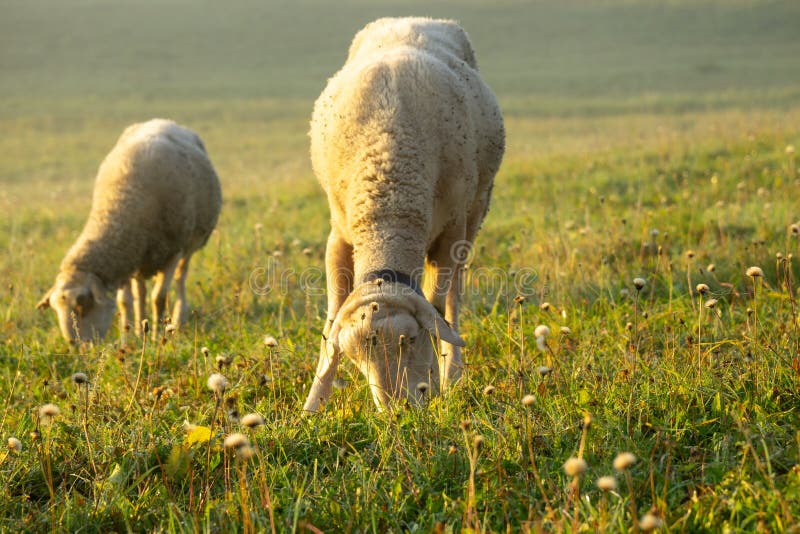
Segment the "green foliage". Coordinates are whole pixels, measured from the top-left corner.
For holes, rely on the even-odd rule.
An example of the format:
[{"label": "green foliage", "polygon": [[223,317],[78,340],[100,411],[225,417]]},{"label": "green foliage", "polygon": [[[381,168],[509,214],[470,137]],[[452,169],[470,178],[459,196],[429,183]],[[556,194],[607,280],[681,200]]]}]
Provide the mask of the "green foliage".
[{"label": "green foliage", "polygon": [[[0,21],[0,129],[0,248],[0,438],[19,437],[22,451],[0,451],[0,531],[270,531],[422,531],[627,530],[650,510],[674,531],[784,531],[800,523],[800,323],[797,316],[798,238],[788,227],[797,220],[798,156],[785,150],[800,143],[798,6],[793,2],[417,2],[411,3],[335,2],[97,2],[9,2]],[[507,120],[508,150],[469,272],[461,324],[468,370],[447,395],[429,400],[425,408],[376,413],[364,380],[351,365],[341,366],[342,384],[323,413],[309,418],[299,413],[313,374],[325,307],[323,261],[329,211],[308,164],[306,130],[313,99],[343,60],[350,37],[365,21],[405,12],[461,19],[475,43],[481,68],[501,99]],[[190,269],[191,322],[187,329],[154,342],[120,344],[115,332],[95,347],[69,348],[60,338],[53,316],[33,310],[86,217],[95,168],[127,123],[167,115],[199,131],[223,180],[225,203],[218,229]],[[614,492],[604,493],[594,485],[622,450],[639,458]],[[222,446],[231,432],[245,432],[255,450],[248,461]],[[580,453],[589,465],[577,493],[561,466]],[[233,385],[219,403],[206,388],[206,377],[219,370]],[[52,401],[62,409],[50,426],[39,423],[37,407]],[[258,411],[267,423],[250,431],[235,416]],[[552,329],[540,351],[533,330],[541,323]],[[750,264],[763,268],[763,280],[744,275]],[[89,387],[70,381],[75,371],[89,375]],[[276,336],[278,347],[265,347],[263,335]],[[640,292],[632,285],[635,276],[647,280]]]}]

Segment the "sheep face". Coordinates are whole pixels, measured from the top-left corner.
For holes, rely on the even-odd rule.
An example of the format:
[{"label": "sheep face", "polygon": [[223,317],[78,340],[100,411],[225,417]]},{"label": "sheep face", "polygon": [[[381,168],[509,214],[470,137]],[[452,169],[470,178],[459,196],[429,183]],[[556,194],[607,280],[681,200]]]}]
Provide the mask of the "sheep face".
[{"label": "sheep face", "polygon": [[[416,318],[406,310],[388,307],[380,307],[376,302],[356,310],[348,324],[342,326],[338,336],[340,350],[355,363],[367,379],[376,405],[381,409],[393,399],[404,399],[414,405],[418,405],[425,395],[435,395],[439,389],[438,363],[430,334],[420,326]],[[428,384],[424,394],[417,386],[422,383]]]},{"label": "sheep face", "polygon": [[88,273],[59,273],[54,286],[37,305],[38,309],[51,308],[56,312],[60,329],[64,338],[71,343],[76,343],[80,341],[90,341],[96,338],[100,339],[104,337],[109,327],[115,311],[115,302],[107,296],[102,281],[95,275]]}]

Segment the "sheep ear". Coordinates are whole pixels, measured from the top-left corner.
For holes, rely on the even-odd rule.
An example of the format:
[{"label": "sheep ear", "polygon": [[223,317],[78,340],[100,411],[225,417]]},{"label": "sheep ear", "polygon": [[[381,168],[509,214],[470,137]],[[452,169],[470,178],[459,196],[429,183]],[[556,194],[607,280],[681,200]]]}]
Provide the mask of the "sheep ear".
[{"label": "sheep ear", "polygon": [[442,340],[455,346],[463,347],[467,344],[458,334],[441,316],[431,303],[421,296],[415,294],[414,298],[415,308],[415,316],[420,325],[434,335],[438,337]]},{"label": "sheep ear", "polygon": [[49,308],[50,308],[50,304],[49,300],[53,290],[51,289],[47,291],[47,292],[37,304],[35,309],[42,310]]}]

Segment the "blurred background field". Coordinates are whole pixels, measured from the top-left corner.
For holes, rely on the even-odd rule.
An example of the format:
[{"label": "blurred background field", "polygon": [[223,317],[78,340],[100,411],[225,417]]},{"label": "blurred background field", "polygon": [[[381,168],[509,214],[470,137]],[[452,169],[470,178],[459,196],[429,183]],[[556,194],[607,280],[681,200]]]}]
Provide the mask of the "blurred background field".
[{"label": "blurred background field", "polygon": [[[431,530],[440,526],[502,529],[505,524],[571,529],[571,498],[559,466],[576,451],[584,411],[596,415],[587,450],[591,475],[603,475],[615,451],[629,448],[642,458],[635,490],[674,530],[781,529],[799,521],[797,322],[791,283],[796,270],[774,259],[796,251],[797,241],[787,228],[799,219],[797,157],[789,148],[800,143],[800,3],[793,1],[720,0],[416,1],[373,1],[4,0],[0,9],[0,330],[0,435],[26,436],[34,425],[33,408],[44,402],[76,403],[70,373],[87,371],[93,380],[97,471],[91,471],[75,408],[58,431],[65,491],[51,504],[34,444],[25,442],[28,456],[0,463],[10,482],[0,500],[0,528],[179,529],[164,522],[189,520],[187,530],[222,521],[233,509],[217,472],[196,471],[197,483],[212,481],[215,507],[201,512],[186,494],[190,475],[152,474],[152,455],[182,443],[181,421],[209,424],[214,408],[202,386],[215,361],[198,359],[200,345],[239,358],[233,368],[241,410],[259,410],[269,421],[261,441],[269,461],[260,467],[273,491],[280,528],[302,529],[303,521],[338,530]],[[286,290],[259,295],[250,288],[253,270],[266,267],[294,273],[321,268],[329,222],[326,201],[309,168],[307,132],[313,101],[344,60],[353,34],[373,18],[424,14],[459,20],[472,38],[481,72],[500,100],[507,126],[507,157],[496,180],[494,203],[480,234],[475,265],[512,271],[533,267],[539,276],[522,312],[513,305],[515,287],[483,288],[466,299],[463,324],[472,369],[454,398],[437,401],[430,415],[407,413],[387,426],[371,405],[356,370],[344,368],[349,385],[334,401],[333,416],[310,422],[297,414],[309,384],[325,300],[292,275]],[[114,336],[77,357],[59,339],[54,319],[33,309],[86,218],[95,170],[126,125],[158,116],[170,118],[199,132],[223,182],[225,202],[217,232],[192,266],[190,301],[196,312],[193,334],[167,341],[163,360],[148,348],[147,384],[170,387],[176,398],[159,404],[142,392],[130,418],[114,416],[129,398],[135,346],[117,362]],[[485,472],[471,506],[465,492],[469,471],[458,421],[473,417],[488,440]],[[589,478],[579,519],[592,530],[605,522],[620,530],[632,525],[623,499],[602,514]],[[535,389],[538,396],[533,435],[545,492],[531,480],[519,397]],[[727,306],[721,320],[699,329],[693,285],[705,281]],[[752,286],[743,269],[757,263],[767,272],[759,335],[751,331]],[[571,327],[574,337],[558,337],[549,356],[535,352],[532,331],[538,322]],[[641,302],[622,296],[636,275],[648,278]],[[127,473],[112,499],[95,485],[118,475],[117,468]],[[275,335],[281,344],[267,370],[262,335]],[[708,367],[690,374],[700,338]],[[534,371],[540,363],[556,369],[545,381]],[[480,392],[490,382],[501,394],[487,399]],[[455,461],[446,452],[453,442],[460,448]],[[514,487],[523,497],[509,499],[505,489]],[[547,508],[542,493],[563,507]],[[269,527],[262,509],[256,525]]]}]

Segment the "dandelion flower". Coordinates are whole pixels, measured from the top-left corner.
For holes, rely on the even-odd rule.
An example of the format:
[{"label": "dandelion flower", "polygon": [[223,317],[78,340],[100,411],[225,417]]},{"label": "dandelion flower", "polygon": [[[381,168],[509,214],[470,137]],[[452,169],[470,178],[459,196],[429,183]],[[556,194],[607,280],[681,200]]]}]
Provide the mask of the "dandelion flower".
[{"label": "dandelion flower", "polygon": [[613,462],[613,466],[615,470],[620,471],[624,471],[630,468],[637,460],[636,456],[629,452],[623,452],[618,454],[615,458]]},{"label": "dandelion flower", "polygon": [[225,376],[219,373],[213,373],[208,377],[207,384],[208,388],[212,391],[217,394],[221,394],[225,392],[229,386],[229,382]]},{"label": "dandelion flower", "polygon": [[22,448],[22,444],[20,440],[15,437],[9,437],[7,441],[7,446],[8,450],[12,452],[17,453],[21,452]]},{"label": "dandelion flower", "polygon": [[699,283],[701,284],[697,284],[696,289],[697,292],[703,295],[709,292],[710,289],[708,285],[704,283]]},{"label": "dandelion flower", "polygon": [[716,305],[718,302],[718,300],[713,298],[709,298],[704,304],[705,307],[709,309],[713,309]]},{"label": "dandelion flower", "polygon": [[641,519],[639,523],[640,529],[645,532],[649,532],[662,527],[663,521],[657,516],[651,513],[646,513]]},{"label": "dandelion flower", "polygon": [[523,397],[521,401],[522,403],[525,407],[529,407],[534,404],[535,400],[535,399],[534,395],[530,394],[528,394],[524,396]]},{"label": "dandelion flower", "polygon": [[275,337],[274,337],[270,335],[266,335],[263,341],[265,346],[272,348],[277,347],[278,343]]},{"label": "dandelion flower", "polygon": [[552,372],[552,368],[548,366],[540,366],[536,369],[539,374],[539,375],[544,377]]},{"label": "dandelion flower", "polygon": [[582,475],[587,471],[588,465],[586,461],[582,458],[572,457],[565,462],[563,466],[564,472],[569,476],[573,477]]},{"label": "dandelion flower", "polygon": [[252,429],[265,424],[264,418],[260,415],[256,413],[249,413],[241,418],[241,424],[244,426]]},{"label": "dandelion flower", "polygon": [[225,448],[234,449],[238,449],[250,445],[248,438],[244,434],[238,433],[232,433],[225,437],[223,444]]},{"label": "dandelion flower", "polygon": [[495,392],[495,386],[491,385],[484,386],[483,393],[486,396],[488,396]]},{"label": "dandelion flower", "polygon": [[617,488],[617,482],[615,477],[611,476],[603,476],[598,478],[596,482],[597,487],[603,491],[615,491]]},{"label": "dandelion flower", "polygon": [[534,335],[538,338],[539,337],[545,337],[550,334],[550,328],[546,325],[540,325],[536,327],[534,331]]},{"label": "dandelion flower", "polygon": [[72,380],[76,385],[80,385],[87,384],[89,380],[88,381],[88,377],[85,373],[79,372],[73,374],[71,378]]},{"label": "dandelion flower", "polygon": [[760,267],[756,266],[750,266],[746,271],[746,275],[749,277],[755,278],[759,277],[763,277],[763,271]]},{"label": "dandelion flower", "polygon": [[50,419],[60,414],[60,409],[56,404],[48,403],[41,406],[38,411],[41,420],[49,422]]},{"label": "dandelion flower", "polygon": [[644,278],[638,277],[633,279],[633,283],[638,292],[639,291],[646,285],[646,281]]}]

